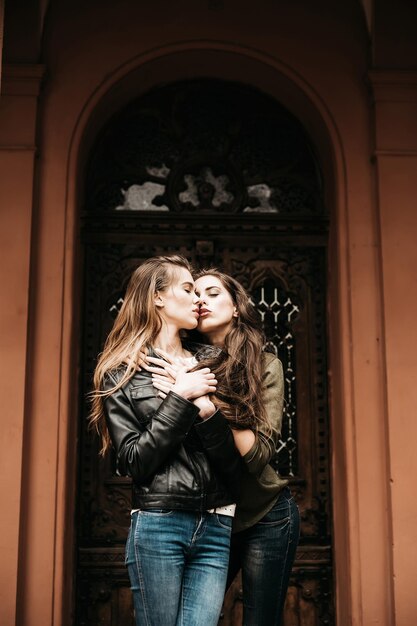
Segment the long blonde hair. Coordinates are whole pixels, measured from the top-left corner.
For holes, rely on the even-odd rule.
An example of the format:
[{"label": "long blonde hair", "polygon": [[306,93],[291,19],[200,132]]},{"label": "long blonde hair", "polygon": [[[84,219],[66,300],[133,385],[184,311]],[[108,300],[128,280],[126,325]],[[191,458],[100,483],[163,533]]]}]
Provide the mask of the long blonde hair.
[{"label": "long blonde hair", "polygon": [[[153,345],[162,327],[162,322],[154,303],[155,293],[164,291],[172,285],[175,277],[177,268],[186,268],[191,274],[192,269],[187,259],[178,255],[173,256],[160,256],[149,258],[134,271],[129,281],[123,303],[105,343],[102,353],[99,355],[93,378],[93,390],[90,395],[91,401],[91,410],[89,418],[90,427],[96,430],[101,437],[102,445],[100,453],[104,455],[111,446],[110,436],[106,425],[104,413],[104,399],[110,395],[129,381],[136,371],[140,352]],[[109,389],[103,391],[103,383],[107,374],[122,366],[124,370],[116,385]]]},{"label": "long blonde hair", "polygon": [[[220,271],[216,268],[211,268],[200,271],[193,276],[195,280],[204,276],[212,276],[218,279],[229,294],[238,312],[238,317],[232,319],[232,327],[225,339],[223,349],[213,357],[203,360],[199,366],[208,366],[215,375],[218,381],[217,390],[212,396],[213,401],[228,419],[232,427],[239,428],[249,428],[257,432],[260,428],[268,437],[273,433],[262,398],[263,361],[262,356],[265,339],[257,313],[242,285],[232,277]],[[196,339],[204,339],[204,334],[191,331],[190,336]]]}]

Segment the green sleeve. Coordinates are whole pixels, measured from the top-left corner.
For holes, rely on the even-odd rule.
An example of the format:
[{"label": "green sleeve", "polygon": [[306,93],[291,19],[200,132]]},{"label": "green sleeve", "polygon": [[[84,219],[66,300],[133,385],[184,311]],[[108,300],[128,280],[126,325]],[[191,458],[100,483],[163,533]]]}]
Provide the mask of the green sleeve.
[{"label": "green sleeve", "polygon": [[265,467],[270,461],[275,452],[282,425],[282,417],[284,394],[284,381],[282,365],[278,358],[268,353],[264,353],[265,369],[263,377],[262,393],[269,424],[273,430],[271,436],[261,430],[256,433],[256,438],[252,448],[242,457],[250,474],[259,476]]}]

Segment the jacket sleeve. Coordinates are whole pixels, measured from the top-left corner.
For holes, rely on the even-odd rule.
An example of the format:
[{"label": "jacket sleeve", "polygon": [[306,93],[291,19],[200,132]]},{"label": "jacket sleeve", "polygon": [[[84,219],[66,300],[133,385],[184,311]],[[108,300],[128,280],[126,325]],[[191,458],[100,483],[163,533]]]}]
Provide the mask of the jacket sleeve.
[{"label": "jacket sleeve", "polygon": [[[200,410],[194,404],[174,393],[170,392],[152,416],[144,431],[140,431],[137,418],[123,387],[106,397],[104,404],[104,409],[107,425],[113,445],[116,451],[117,465],[118,470],[121,475],[129,475],[138,484],[145,483],[160,467],[184,439],[194,422]],[[104,385],[104,389],[110,389],[118,383],[112,376],[107,375]]]},{"label": "jacket sleeve", "polygon": [[284,394],[284,379],[282,365],[278,358],[265,353],[264,357],[267,361],[265,365],[265,370],[263,378],[262,394],[268,419],[273,431],[271,436],[259,430],[252,448],[242,457],[245,463],[249,473],[259,476],[265,467],[270,461],[275,452],[282,426],[282,418]]},{"label": "jacket sleeve", "polygon": [[233,436],[228,422],[219,409],[211,417],[195,424],[195,429],[210,461],[217,474],[221,476],[231,495],[237,499],[239,495],[242,469],[242,458],[235,445]]}]

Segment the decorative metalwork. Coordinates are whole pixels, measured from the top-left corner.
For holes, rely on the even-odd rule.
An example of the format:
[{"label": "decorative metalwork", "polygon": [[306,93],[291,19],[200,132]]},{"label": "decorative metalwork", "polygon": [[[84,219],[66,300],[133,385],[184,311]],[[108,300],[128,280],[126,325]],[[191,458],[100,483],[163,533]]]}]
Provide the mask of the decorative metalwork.
[{"label": "decorative metalwork", "polygon": [[249,87],[239,86],[213,80],[199,80],[161,88],[133,103],[112,120],[97,142],[88,170],[86,184],[86,211],[109,210],[151,212],[169,211],[187,213],[274,213],[282,215],[318,215],[324,213],[318,164],[304,129],[291,114],[269,97]]},{"label": "decorative metalwork", "polygon": [[274,464],[282,475],[293,477],[297,475],[297,444],[296,421],[296,375],[295,338],[292,326],[300,311],[299,306],[293,301],[293,297],[272,279],[267,279],[259,286],[252,290],[251,295],[252,302],[260,315],[267,341],[264,349],[274,352],[280,359],[283,364],[285,376],[285,397],[283,423],[283,427],[276,453]]}]

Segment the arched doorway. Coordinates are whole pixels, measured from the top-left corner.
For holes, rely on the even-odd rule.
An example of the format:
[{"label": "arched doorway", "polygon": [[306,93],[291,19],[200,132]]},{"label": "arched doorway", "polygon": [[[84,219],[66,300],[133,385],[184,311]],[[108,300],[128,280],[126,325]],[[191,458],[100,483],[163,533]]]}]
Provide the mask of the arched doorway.
[{"label": "arched doorway", "polygon": [[[263,318],[268,340],[283,362],[286,373],[286,416],[283,434],[274,463],[289,480],[302,512],[302,536],[286,605],[287,624],[332,624],[331,493],[329,471],[329,443],[326,377],[326,259],[328,223],[319,164],[303,127],[289,112],[271,98],[245,85],[212,80],[185,81],[156,89],[131,104],[110,120],[96,141],[87,168],[82,223],[85,252],[84,301],[84,333],[82,345],[82,399],[88,390],[95,359],[117,312],[126,279],[137,264],[153,254],[182,253],[197,266],[216,265],[235,276],[247,287]],[[98,443],[85,431],[86,406],[81,405],[77,557],[77,624],[132,624],[130,597],[123,553],[130,512],[130,481],[114,475],[113,459],[98,460]],[[238,580],[226,601],[223,624],[239,624],[240,592]]]}]

